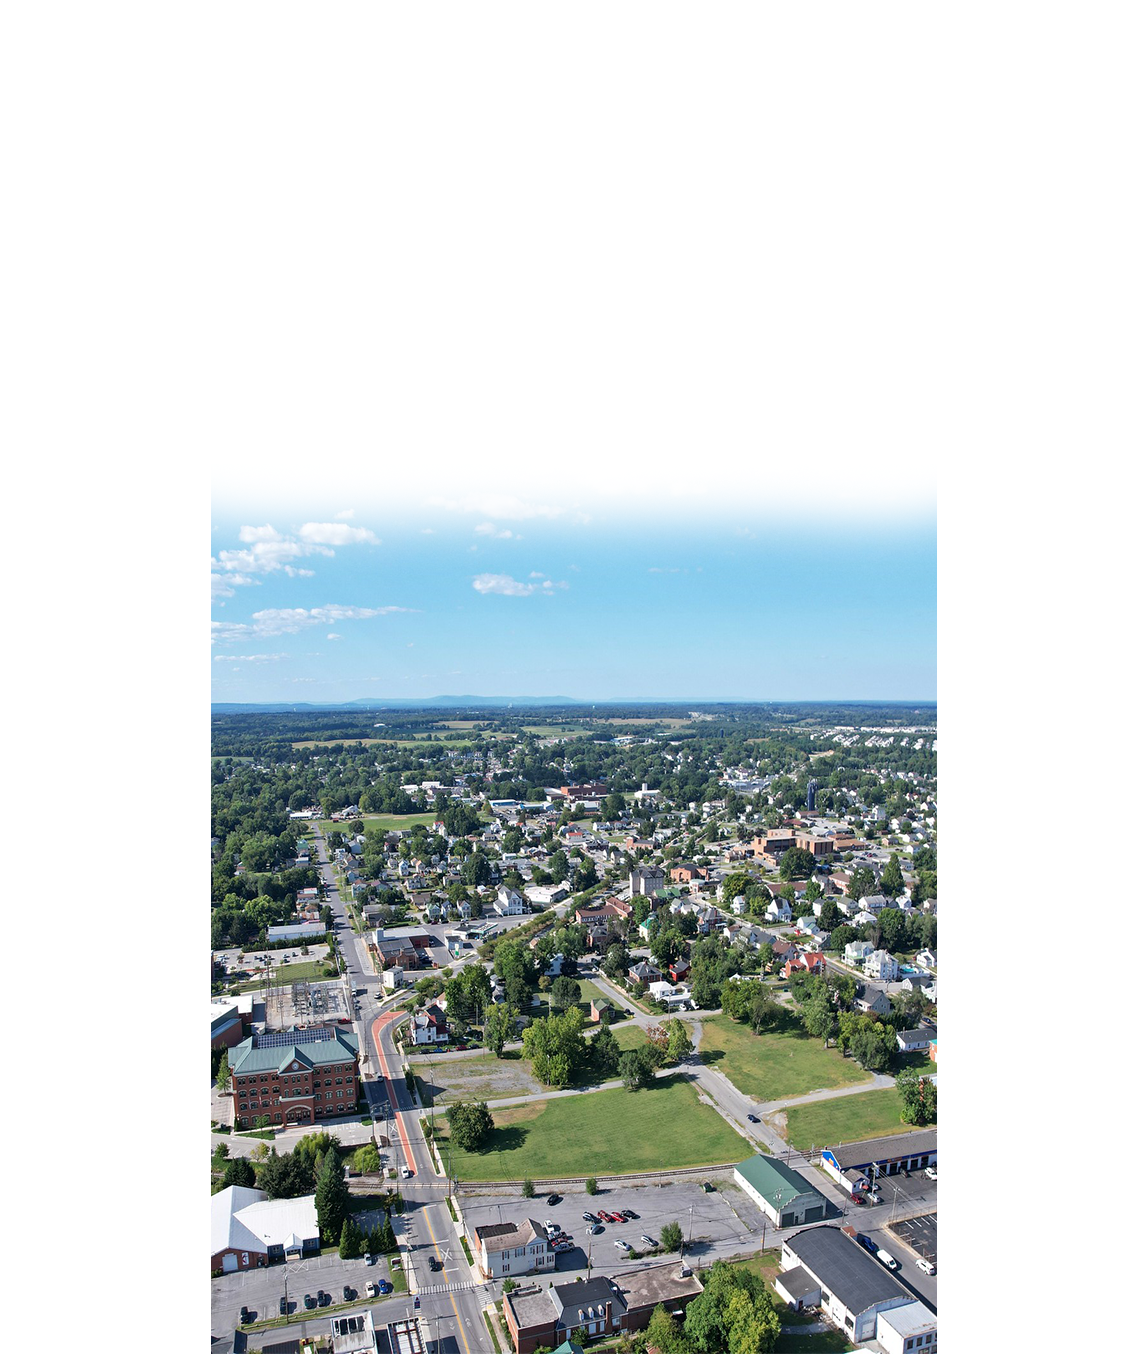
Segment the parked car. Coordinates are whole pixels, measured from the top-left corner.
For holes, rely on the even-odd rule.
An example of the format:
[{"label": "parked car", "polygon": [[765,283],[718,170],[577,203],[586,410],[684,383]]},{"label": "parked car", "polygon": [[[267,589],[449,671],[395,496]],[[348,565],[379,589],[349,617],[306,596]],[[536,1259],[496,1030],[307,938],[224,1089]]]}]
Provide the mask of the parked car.
[{"label": "parked car", "polygon": [[379,1294],[378,1285],[374,1282],[369,1282],[366,1287],[366,1296],[369,1298],[376,1298]]},{"label": "parked car", "polygon": [[355,1295],[355,1290],[352,1290],[349,1285],[344,1285],[342,1290],[343,1294],[343,1299],[346,1303],[352,1301]]},{"label": "parked car", "polygon": [[288,1301],[285,1295],[279,1299],[279,1309],[280,1315],[284,1315],[288,1314]]},{"label": "parked car", "polygon": [[570,1240],[562,1240],[554,1244],[554,1250],[563,1252],[574,1249],[574,1243]]},{"label": "parked car", "polygon": [[599,1222],[586,1228],[586,1233],[590,1235],[594,1235],[602,1232],[606,1229]]},{"label": "parked car", "polygon": [[934,1264],[922,1257],[916,1260],[916,1267],[920,1269],[925,1273],[932,1276],[936,1274],[936,1268]]},{"label": "parked car", "polygon": [[545,1229],[547,1232],[556,1233],[561,1230],[558,1224],[551,1220],[546,1220],[544,1224]]},{"label": "parked car", "polygon": [[246,1324],[252,1322],[258,1314],[254,1311],[250,1311],[245,1305],[241,1309],[240,1317],[241,1319],[241,1324]]},{"label": "parked car", "polygon": [[620,1212],[614,1212],[609,1215],[611,1221],[615,1223],[622,1223],[626,1220],[624,1214]]},{"label": "parked car", "polygon": [[611,1221],[611,1216],[606,1210],[599,1210],[596,1216],[602,1222],[606,1222]]},{"label": "parked car", "polygon": [[751,1113],[747,1115],[748,1122],[755,1124],[759,1124],[760,1122],[759,1118],[755,1115]]},{"label": "parked car", "polygon": [[924,1174],[927,1178],[933,1181],[937,1181],[937,1171],[932,1165],[925,1168]]},{"label": "parked car", "polygon": [[304,1297],[304,1304],[307,1309],[313,1309],[317,1307],[318,1303],[316,1298],[313,1295],[307,1294]]},{"label": "parked car", "polygon": [[864,1234],[857,1232],[855,1239],[860,1245],[873,1254],[877,1253],[878,1248],[875,1242],[869,1237]]},{"label": "parked car", "polygon": [[706,1181],[702,1183],[702,1188],[705,1193],[713,1192],[714,1188],[710,1182]]},{"label": "parked car", "polygon": [[628,1242],[620,1240],[616,1240],[613,1245],[618,1249],[627,1253],[632,1249]]},{"label": "parked car", "polygon": [[595,1215],[587,1211],[582,1214],[583,1221],[591,1222],[595,1221]]},{"label": "parked car", "polygon": [[372,1266],[375,1262],[375,1258],[372,1254],[368,1252],[364,1254],[363,1261],[365,1266]]},{"label": "parked car", "polygon": [[547,1205],[551,1207],[558,1205],[561,1201],[561,1196],[552,1193],[547,1200]]},{"label": "parked car", "polygon": [[386,1294],[393,1291],[393,1285],[387,1281],[381,1280],[376,1284],[379,1294]]},{"label": "parked car", "polygon": [[442,1261],[435,1256],[429,1256],[429,1266],[432,1272],[438,1272],[442,1267]]},{"label": "parked car", "polygon": [[622,1211],[622,1214],[625,1219],[632,1220],[636,1220],[640,1217],[636,1212],[627,1209]]},{"label": "parked car", "polygon": [[869,1202],[873,1205],[879,1205],[882,1201],[882,1196],[874,1189],[869,1192],[868,1197]]},{"label": "parked car", "polygon": [[889,1253],[882,1249],[876,1249],[876,1258],[890,1270],[894,1271],[900,1269],[900,1262]]}]

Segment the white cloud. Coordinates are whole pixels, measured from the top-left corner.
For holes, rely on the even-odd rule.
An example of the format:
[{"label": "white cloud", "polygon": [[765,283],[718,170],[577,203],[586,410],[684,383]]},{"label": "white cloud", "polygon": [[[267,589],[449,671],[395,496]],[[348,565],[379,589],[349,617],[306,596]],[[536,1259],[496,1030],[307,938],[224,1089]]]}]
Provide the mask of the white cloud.
[{"label": "white cloud", "polygon": [[284,569],[285,573],[290,577],[314,577],[314,571],[309,569],[299,568],[290,565],[286,565]]},{"label": "white cloud", "polygon": [[299,528],[298,535],[305,541],[312,544],[335,545],[343,545],[355,543],[378,543],[378,538],[368,528],[354,527],[341,523],[319,523],[307,522]]},{"label": "white cloud", "polygon": [[328,641],[334,641],[341,640],[342,636],[337,633],[332,632],[328,633],[326,637]]},{"label": "white cloud", "polygon": [[270,542],[281,541],[285,538],[269,524],[259,527],[245,525],[240,527],[239,540],[245,543]]},{"label": "white cloud", "polygon": [[395,613],[410,612],[417,609],[394,606],[371,608],[330,604],[322,607],[310,608],[279,608],[262,610],[253,614],[251,624],[212,622],[212,632],[215,639],[227,641],[252,637],[259,638],[298,632],[313,625],[328,625],[347,620],[366,619]]},{"label": "white cloud", "polygon": [[[484,595],[493,594],[512,596],[528,596],[539,591],[547,594],[555,587],[567,588],[568,584],[564,581],[556,584],[546,578],[542,583],[521,582],[506,574],[483,573],[474,577],[472,587]],[[531,573],[530,578],[543,577],[536,573]]]},{"label": "white cloud", "polygon": [[514,533],[507,529],[499,531],[494,523],[490,522],[483,522],[474,527],[475,534],[490,536],[499,539],[512,539]]},{"label": "white cloud", "polygon": [[436,534],[435,529],[428,527],[424,527],[420,529],[420,534]]},{"label": "white cloud", "polygon": [[661,573],[678,573],[683,571],[678,567],[667,568],[655,567],[650,567],[647,572],[660,574]]},{"label": "white cloud", "polygon": [[219,654],[215,656],[215,661],[235,661],[266,662],[277,661],[288,658],[288,653],[263,653],[249,655]]},{"label": "white cloud", "polygon": [[540,572],[536,571],[532,571],[528,576],[532,579],[537,579],[544,578],[544,574]]}]

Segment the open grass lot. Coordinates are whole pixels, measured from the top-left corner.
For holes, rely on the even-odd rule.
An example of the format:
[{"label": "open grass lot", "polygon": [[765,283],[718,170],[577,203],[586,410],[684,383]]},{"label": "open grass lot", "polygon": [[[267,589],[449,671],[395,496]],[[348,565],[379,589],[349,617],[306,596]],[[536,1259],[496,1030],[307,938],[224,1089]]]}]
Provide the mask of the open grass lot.
[{"label": "open grass lot", "polygon": [[782,1130],[789,1144],[798,1150],[872,1138],[909,1131],[900,1118],[902,1103],[899,1093],[893,1086],[857,1094],[793,1107],[786,1111],[786,1129]]},{"label": "open grass lot", "polygon": [[581,994],[581,1002],[587,1015],[589,1003],[594,1000],[606,1000],[615,1006],[615,1002],[599,987],[590,980],[586,979],[579,979]]},{"label": "open grass lot", "polygon": [[704,1020],[700,1052],[705,1060],[724,1074],[745,1094],[762,1101],[771,1101],[795,1097],[820,1089],[830,1089],[863,1083],[871,1079],[871,1074],[833,1048],[825,1049],[821,1041],[810,1037],[800,1029],[754,1035],[748,1027],[721,1015]]},{"label": "open grass lot", "polygon": [[[792,1332],[780,1335],[774,1348],[774,1354],[838,1354],[838,1352],[854,1350],[858,1348],[849,1342],[842,1332],[834,1329],[828,1331],[814,1332]],[[787,1312],[785,1319],[789,1318],[794,1314]]]},{"label": "open grass lot", "polygon": [[[331,981],[331,975],[324,974],[326,960],[319,962],[303,962],[283,965],[275,969],[273,983],[274,988],[281,988],[294,981]],[[260,978],[239,984],[238,989],[241,993],[260,990],[264,987],[264,983]]]},{"label": "open grass lot", "polygon": [[[742,1160],[748,1149],[746,1142],[712,1108],[701,1105],[689,1082],[676,1076],[634,1093],[622,1088],[508,1108],[493,1113],[495,1128],[488,1151],[453,1155],[454,1170],[461,1180],[539,1179],[597,1173],[619,1173]],[[673,1124],[671,1137],[649,1131],[654,1122]]]}]

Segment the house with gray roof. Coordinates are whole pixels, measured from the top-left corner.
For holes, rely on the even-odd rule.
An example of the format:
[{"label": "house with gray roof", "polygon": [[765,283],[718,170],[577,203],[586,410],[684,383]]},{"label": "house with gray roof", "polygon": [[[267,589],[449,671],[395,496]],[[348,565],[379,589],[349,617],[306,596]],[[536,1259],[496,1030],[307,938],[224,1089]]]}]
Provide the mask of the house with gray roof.
[{"label": "house with gray roof", "polygon": [[549,1246],[544,1228],[536,1220],[527,1218],[520,1222],[510,1222],[478,1226],[474,1232],[475,1249],[480,1270],[485,1278],[500,1280],[509,1276],[555,1269],[556,1254]]},{"label": "house with gray roof", "polygon": [[915,1302],[914,1295],[866,1250],[834,1226],[820,1226],[798,1232],[784,1239],[781,1252],[779,1281],[787,1271],[799,1268],[820,1288],[820,1312],[842,1331],[851,1343],[856,1344],[874,1338],[878,1314]]}]

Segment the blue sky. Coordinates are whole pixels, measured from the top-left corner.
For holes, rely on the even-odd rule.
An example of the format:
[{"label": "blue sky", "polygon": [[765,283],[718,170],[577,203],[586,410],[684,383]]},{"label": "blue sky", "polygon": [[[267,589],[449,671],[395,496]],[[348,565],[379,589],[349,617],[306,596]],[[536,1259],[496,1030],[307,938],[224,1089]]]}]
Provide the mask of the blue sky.
[{"label": "blue sky", "polygon": [[504,498],[463,504],[424,499],[416,510],[378,505],[308,513],[278,505],[271,512],[216,506],[212,532],[212,698],[216,701],[336,701],[370,697],[428,697],[449,694],[688,699],[935,699],[936,543],[934,512],[915,512],[856,526],[840,519],[742,513],[595,513]]}]

